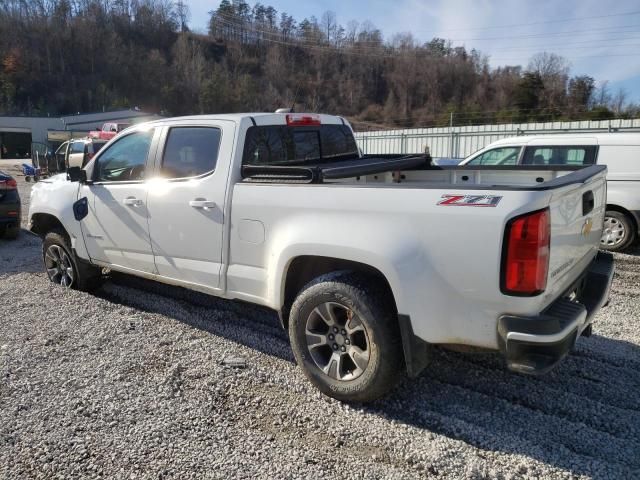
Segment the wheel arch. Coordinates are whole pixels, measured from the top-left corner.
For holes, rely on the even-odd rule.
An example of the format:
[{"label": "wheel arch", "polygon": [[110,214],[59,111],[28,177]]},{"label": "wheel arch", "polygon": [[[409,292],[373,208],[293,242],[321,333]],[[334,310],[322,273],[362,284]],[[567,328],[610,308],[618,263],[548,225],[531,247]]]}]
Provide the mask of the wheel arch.
[{"label": "wheel arch", "polygon": [[278,311],[281,322],[285,329],[288,325],[290,308],[295,298],[305,285],[314,279],[324,274],[336,271],[345,270],[363,273],[378,280],[381,286],[390,296],[394,309],[397,315],[397,300],[389,281],[381,270],[371,265],[352,260],[336,257],[313,255],[300,255],[290,260],[284,272],[281,303],[281,307]]},{"label": "wheel arch", "polygon": [[31,217],[29,230],[43,239],[49,231],[58,230],[64,232],[69,238],[69,233],[60,220],[54,215],[47,213],[34,213]]}]

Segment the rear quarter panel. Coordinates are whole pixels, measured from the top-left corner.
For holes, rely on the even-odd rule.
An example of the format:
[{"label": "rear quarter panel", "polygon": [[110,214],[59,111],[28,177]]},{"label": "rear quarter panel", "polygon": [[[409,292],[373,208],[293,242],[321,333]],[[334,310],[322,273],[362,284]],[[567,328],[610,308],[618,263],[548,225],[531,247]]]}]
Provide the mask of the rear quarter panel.
[{"label": "rear quarter panel", "polygon": [[[426,341],[437,343],[457,343],[497,348],[496,323],[501,313],[534,314],[539,312],[547,298],[542,296],[526,298],[504,296],[500,291],[500,269],[503,237],[506,221],[514,216],[548,206],[551,200],[552,191],[482,191],[483,194],[503,196],[497,207],[481,208],[437,205],[446,191],[439,188],[378,187],[335,185],[262,185],[241,183],[234,186],[230,239],[230,258],[227,277],[228,294],[232,297],[243,298],[277,308],[282,306],[287,269],[293,259],[302,255],[315,255],[346,259],[367,264],[381,271],[390,283],[399,312],[410,316],[415,333]],[[251,223],[254,234],[256,223],[264,233],[246,238],[247,222]],[[459,188],[450,193],[463,193]]]}]

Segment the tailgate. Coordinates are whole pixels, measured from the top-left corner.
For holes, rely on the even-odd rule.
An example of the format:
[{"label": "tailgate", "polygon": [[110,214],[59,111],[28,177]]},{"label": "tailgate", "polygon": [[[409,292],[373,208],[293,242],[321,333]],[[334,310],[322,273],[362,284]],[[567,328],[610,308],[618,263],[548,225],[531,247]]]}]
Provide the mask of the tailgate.
[{"label": "tailgate", "polygon": [[579,278],[598,251],[606,206],[606,169],[586,179],[583,183],[575,183],[554,191],[550,203],[551,224],[550,251],[547,291],[555,296],[563,293]]}]

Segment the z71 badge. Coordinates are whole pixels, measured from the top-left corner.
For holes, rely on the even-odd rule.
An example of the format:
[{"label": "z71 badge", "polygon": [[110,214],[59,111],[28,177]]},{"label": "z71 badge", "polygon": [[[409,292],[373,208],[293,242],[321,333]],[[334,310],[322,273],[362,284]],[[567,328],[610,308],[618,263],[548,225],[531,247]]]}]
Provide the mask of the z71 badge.
[{"label": "z71 badge", "polygon": [[443,206],[455,206],[478,207],[496,207],[502,198],[502,196],[482,195],[469,195],[447,194],[443,194],[440,201],[436,204]]}]

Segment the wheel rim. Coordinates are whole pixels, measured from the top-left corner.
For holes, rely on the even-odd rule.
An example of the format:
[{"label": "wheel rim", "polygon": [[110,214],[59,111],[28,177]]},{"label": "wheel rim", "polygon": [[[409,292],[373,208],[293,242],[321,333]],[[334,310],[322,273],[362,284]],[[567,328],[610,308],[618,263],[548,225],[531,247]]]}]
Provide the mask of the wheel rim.
[{"label": "wheel rim", "polygon": [[616,218],[612,217],[604,217],[603,233],[601,239],[601,244],[609,247],[616,246],[623,242],[626,236],[626,228],[624,224]]},{"label": "wheel rim", "polygon": [[63,248],[58,245],[50,245],[45,254],[45,266],[49,277],[52,282],[57,283],[67,288],[71,287],[75,278],[73,266],[69,257]]},{"label": "wheel rim", "polygon": [[316,366],[332,379],[343,381],[354,380],[364,373],[369,363],[370,357],[370,345],[367,330],[361,319],[349,308],[341,304],[333,302],[327,302],[315,307],[307,319],[305,333],[308,350]]}]

